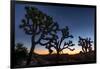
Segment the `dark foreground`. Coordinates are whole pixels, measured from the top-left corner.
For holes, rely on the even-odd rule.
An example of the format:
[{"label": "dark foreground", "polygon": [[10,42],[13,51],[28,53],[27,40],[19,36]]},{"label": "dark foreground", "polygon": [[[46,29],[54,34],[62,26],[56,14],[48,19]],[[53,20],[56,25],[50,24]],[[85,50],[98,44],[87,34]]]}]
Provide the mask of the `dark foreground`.
[{"label": "dark foreground", "polygon": [[86,53],[84,53],[80,52],[79,54],[71,55],[66,54],[62,54],[58,56],[56,54],[48,55],[41,55],[35,54],[34,53],[33,58],[30,64],[31,65],[26,65],[26,61],[25,60],[21,62],[19,62],[19,64],[14,66],[16,67],[14,68],[18,68],[31,67],[43,66],[47,66],[54,65],[52,66],[57,65],[61,65],[65,64],[63,65],[77,64],[89,63],[93,63],[96,62],[96,56],[94,51]]}]

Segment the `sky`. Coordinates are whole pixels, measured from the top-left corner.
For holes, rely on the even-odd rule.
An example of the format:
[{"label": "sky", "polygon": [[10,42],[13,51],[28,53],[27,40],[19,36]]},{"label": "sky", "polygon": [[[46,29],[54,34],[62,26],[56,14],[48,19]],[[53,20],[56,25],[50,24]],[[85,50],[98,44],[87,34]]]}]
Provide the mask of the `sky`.
[{"label": "sky", "polygon": [[[27,4],[20,4],[16,3],[15,6],[15,43],[23,43],[26,48],[27,46],[28,50],[30,50],[31,44],[31,36],[25,34],[23,30],[19,28],[19,26],[21,23],[21,21],[24,17],[26,12],[25,11],[24,7],[27,6],[33,6],[37,8],[41,11],[45,13],[50,16],[52,16],[54,21],[58,22],[60,28],[65,28],[63,27],[67,26],[69,27],[70,35],[71,33],[74,37],[75,38],[71,39],[70,40],[72,40],[75,45],[73,48],[75,48],[75,51],[72,52],[66,49],[67,50],[64,50],[65,53],[74,54],[74,53],[78,53],[81,49],[80,45],[79,47],[78,44],[78,36],[85,37],[90,37],[94,42],[94,30],[95,14],[95,8],[83,7],[74,7],[62,6],[58,6],[44,5],[34,4],[36,5],[32,4],[31,5]],[[47,48],[46,50],[45,47],[38,45],[36,45],[35,50],[36,53],[43,54],[47,54],[48,52]],[[69,40],[69,39],[64,40],[66,41]],[[94,48],[94,43],[93,46]]]}]

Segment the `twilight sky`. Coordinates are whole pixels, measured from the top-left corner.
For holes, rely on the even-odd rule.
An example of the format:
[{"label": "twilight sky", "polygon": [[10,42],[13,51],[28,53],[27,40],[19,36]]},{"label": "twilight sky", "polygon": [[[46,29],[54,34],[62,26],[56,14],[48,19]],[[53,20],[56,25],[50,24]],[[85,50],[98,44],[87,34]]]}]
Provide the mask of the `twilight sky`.
[{"label": "twilight sky", "polygon": [[[21,20],[23,19],[25,14],[25,10],[24,7],[27,6],[33,6],[37,8],[48,15],[53,17],[54,21],[57,21],[60,27],[61,28],[65,28],[63,27],[68,26],[70,31],[70,35],[71,33],[74,37],[73,39],[69,39],[72,40],[75,45],[75,47],[74,45],[75,51],[71,52],[69,50],[65,50],[66,53],[73,54],[78,52],[82,49],[80,48],[82,47],[78,46],[78,36],[87,37],[91,37],[91,38],[94,42],[94,24],[95,20],[94,22],[95,14],[95,8],[83,7],[73,7],[63,6],[65,7],[61,6],[60,8],[60,6],[42,5],[38,5],[30,4],[32,5],[26,4],[17,4],[16,2],[15,9],[15,43],[23,43],[25,47],[26,46],[29,50],[31,46],[31,38],[28,34],[27,36],[22,29],[19,29],[19,25],[21,24]],[[38,54],[48,53],[48,50],[44,49],[46,48],[42,46],[42,47],[39,45],[37,45],[35,49],[35,52],[40,53]],[[68,38],[66,41],[69,40]]]}]

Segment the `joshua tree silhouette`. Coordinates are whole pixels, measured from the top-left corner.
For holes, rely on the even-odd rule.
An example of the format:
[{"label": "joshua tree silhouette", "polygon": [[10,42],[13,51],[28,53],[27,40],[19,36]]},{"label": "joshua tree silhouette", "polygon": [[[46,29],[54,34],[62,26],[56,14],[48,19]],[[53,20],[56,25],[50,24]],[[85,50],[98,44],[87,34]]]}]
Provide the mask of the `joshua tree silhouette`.
[{"label": "joshua tree silhouette", "polygon": [[71,42],[73,41],[65,42],[62,48],[61,46],[62,42],[67,38],[71,37],[72,39],[73,37],[73,36],[69,34],[69,29],[67,25],[65,28],[61,29],[60,28],[58,32],[61,32],[62,34],[60,38],[59,36],[60,40],[59,41],[58,36],[59,35],[55,34],[53,39],[51,39],[50,43],[47,45],[49,50],[49,54],[50,54],[54,51],[50,48],[52,47],[55,48],[55,49],[57,53],[58,56],[61,52],[63,52],[64,49],[70,49],[68,50],[73,51],[75,49],[71,49],[70,46],[74,46],[75,45]]},{"label": "joshua tree silhouette", "polygon": [[78,45],[81,46],[82,46],[82,51],[85,53],[89,52],[87,51],[91,52],[92,50],[92,46],[91,48],[92,44],[90,44],[94,42],[90,40],[92,39],[90,38],[83,38],[79,36],[79,37]]},{"label": "joshua tree silhouette", "polygon": [[[22,19],[22,23],[20,24],[20,28],[24,30],[25,34],[32,36],[31,37],[31,44],[32,42],[31,46],[32,45],[30,50],[28,59],[27,60],[27,64],[25,65],[29,65],[32,57],[32,54],[35,55],[33,54],[35,46],[38,44],[42,45],[43,46],[44,46],[50,43],[52,38],[53,40],[54,38],[54,34],[56,34],[56,30],[57,31],[59,27],[57,23],[53,21],[52,17],[51,17],[40,11],[36,8],[34,7],[27,7],[29,6],[25,7],[26,12],[25,17],[26,18]],[[38,35],[41,37],[38,37],[38,39],[35,37]],[[45,43],[42,41],[45,40]],[[51,49],[49,47],[46,48]],[[52,37],[49,37],[50,36]]]},{"label": "joshua tree silhouette", "polygon": [[91,41],[91,38],[86,38],[86,46],[88,47],[88,51],[91,52],[92,50],[92,46],[91,48],[93,41]]},{"label": "joshua tree silhouette", "polygon": [[[67,48],[68,49],[72,51],[75,50],[68,47],[70,46],[74,46],[75,45],[71,42],[73,41],[70,41],[63,46],[63,48],[61,48],[61,45],[64,40],[65,39],[71,37],[69,38],[73,38],[73,36],[69,34],[69,29],[67,25],[65,28],[61,29],[59,29],[59,27],[58,23],[53,21],[52,17],[51,17],[44,13],[39,10],[39,9],[32,6],[33,7],[27,7],[29,6],[25,7],[26,14],[25,15],[24,19],[22,19],[22,22],[19,27],[24,30],[25,34],[26,34],[31,36],[31,44],[32,42],[31,46],[32,45],[29,53],[26,65],[29,65],[32,58],[32,55],[35,59],[34,50],[36,45],[39,44],[42,46],[46,46],[44,47],[49,50],[49,54],[52,54],[53,50],[52,51],[51,47],[54,47],[57,52],[57,55],[59,55],[59,54],[62,50]],[[61,37],[58,38],[57,32],[61,32],[62,33]],[[39,36],[38,38],[36,37]],[[60,40],[58,39],[61,38]]]}]

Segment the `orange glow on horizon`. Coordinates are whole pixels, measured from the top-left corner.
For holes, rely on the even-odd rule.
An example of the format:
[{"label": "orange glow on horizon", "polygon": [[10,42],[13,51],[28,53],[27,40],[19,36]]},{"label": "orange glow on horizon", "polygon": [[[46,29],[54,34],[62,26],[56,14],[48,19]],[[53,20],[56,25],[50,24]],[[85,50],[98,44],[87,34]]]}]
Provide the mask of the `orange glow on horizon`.
[{"label": "orange glow on horizon", "polygon": [[35,50],[34,52],[38,54],[43,55],[48,54],[48,50]]},{"label": "orange glow on horizon", "polygon": [[82,50],[76,49],[78,50],[71,51],[67,49],[66,49],[62,51],[64,52],[62,53],[66,53],[70,55],[77,54]]},{"label": "orange glow on horizon", "polygon": [[[61,51],[61,54],[67,54],[72,55],[77,54],[82,50],[76,49],[78,50],[71,51],[67,49],[66,49],[62,51],[64,52],[62,53]],[[45,55],[49,53],[48,50],[35,50],[34,52],[41,55]],[[53,54],[57,52],[53,52],[52,54]]]}]

